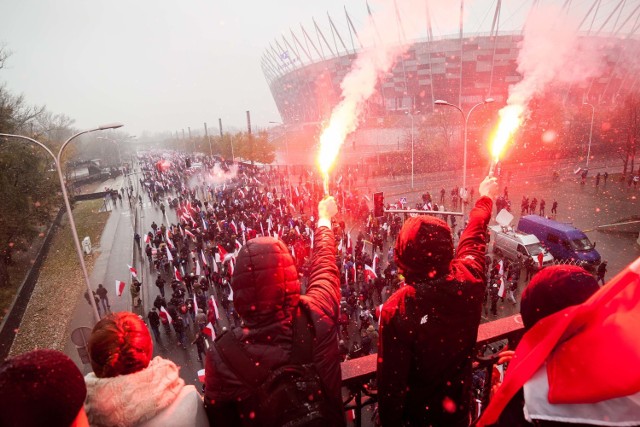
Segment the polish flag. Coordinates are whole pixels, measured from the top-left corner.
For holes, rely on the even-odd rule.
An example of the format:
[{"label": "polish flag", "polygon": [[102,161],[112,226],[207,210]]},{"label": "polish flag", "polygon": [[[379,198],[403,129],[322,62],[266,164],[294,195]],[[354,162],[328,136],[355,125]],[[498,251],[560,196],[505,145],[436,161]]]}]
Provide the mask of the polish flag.
[{"label": "polish flag", "polygon": [[195,271],[196,276],[200,276],[201,274],[201,269],[200,264],[197,260],[196,263],[196,273]]},{"label": "polish flag", "polygon": [[215,330],[211,322],[209,322],[205,327],[202,332],[213,340],[215,340],[216,339],[216,335]]},{"label": "polish flag", "polygon": [[116,290],[116,294],[117,296],[121,296],[124,290],[125,286],[125,282],[117,280],[115,280]]},{"label": "polish flag", "polygon": [[170,249],[171,247],[171,249],[175,248],[175,247],[170,237],[169,236],[169,232],[167,229],[166,236],[166,242]]},{"label": "polish flag", "polygon": [[236,252],[236,253],[239,252],[243,245],[241,244],[236,240],[235,242]]},{"label": "polish flag", "polygon": [[498,297],[503,298],[505,293],[505,284],[503,278],[500,278],[498,279],[500,283],[498,293]]},{"label": "polish flag", "polygon": [[145,235],[145,243],[148,244],[151,242],[151,238],[148,233],[146,234]]},{"label": "polish flag", "polygon": [[232,219],[229,224],[229,226],[235,235],[236,233],[237,235],[237,227],[234,221]]},{"label": "polish flag", "polygon": [[[637,393],[640,382],[640,340],[636,339],[638,314],[640,307],[640,258],[638,258],[583,303],[563,309],[538,321],[521,339],[501,386],[497,391],[477,424],[483,426],[494,423],[513,396],[541,368],[546,369],[549,380],[548,402],[554,404],[595,403],[631,395]],[[615,369],[604,369],[614,365]]]},{"label": "polish flag", "polygon": [[197,300],[195,296],[193,297],[193,301],[194,313],[196,314],[198,313],[198,309]]},{"label": "polish flag", "polygon": [[209,306],[210,309],[214,311],[215,315],[215,318],[218,319],[220,318],[217,304],[213,295],[211,295],[208,302]]},{"label": "polish flag", "polygon": [[160,308],[159,315],[160,317],[171,324],[173,323],[173,320],[171,316],[165,308],[166,307],[162,306]]},{"label": "polish flag", "polygon": [[364,266],[364,275],[365,281],[373,280],[378,277],[374,269],[370,266],[366,264]]},{"label": "polish flag", "polygon": [[377,264],[379,260],[379,257],[377,253],[375,253],[373,259],[373,271],[375,272],[377,269]]},{"label": "polish flag", "polygon": [[200,254],[202,259],[203,264],[206,266],[208,266],[208,262],[205,255],[203,251],[201,250]]},{"label": "polish flag", "polygon": [[191,239],[195,241],[196,239],[195,235],[190,231],[186,229],[184,231],[185,234],[191,238]]},{"label": "polish flag", "polygon": [[229,265],[228,270],[230,277],[232,277],[235,269],[235,261],[233,257],[229,258]]},{"label": "polish flag", "polygon": [[167,255],[167,257],[169,262],[173,262],[174,260],[173,256],[169,248],[166,249]]},{"label": "polish flag", "polygon": [[129,270],[131,274],[134,278],[135,278],[139,277],[137,275],[137,270],[133,267],[129,265],[128,266]]},{"label": "polish flag", "polygon": [[217,245],[218,253],[220,257],[220,262],[223,262],[227,260],[227,257],[228,253],[221,245]]},{"label": "polish flag", "polygon": [[181,281],[183,280],[182,276],[176,267],[174,267],[174,275],[177,281]]}]

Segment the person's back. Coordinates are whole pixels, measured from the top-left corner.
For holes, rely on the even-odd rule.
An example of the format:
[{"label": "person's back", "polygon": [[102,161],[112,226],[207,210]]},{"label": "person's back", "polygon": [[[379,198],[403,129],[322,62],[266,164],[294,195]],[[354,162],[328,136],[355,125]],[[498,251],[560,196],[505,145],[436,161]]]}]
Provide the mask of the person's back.
[{"label": "person's back", "polygon": [[493,204],[489,196],[494,197],[498,190],[495,180],[486,179],[480,187],[480,197],[471,213],[469,223],[463,234],[454,260],[451,232],[446,223],[433,217],[423,216],[407,220],[397,240],[395,251],[396,262],[405,274],[407,286],[402,287],[385,302],[381,316],[378,352],[378,376],[380,419],[383,426],[418,425],[466,426],[469,422],[467,391],[471,380],[471,356],[475,344],[480,317],[484,291],[485,251],[485,235]]},{"label": "person's back", "polygon": [[[331,200],[319,203],[320,217],[314,238],[314,252],[312,257],[307,295],[300,295],[300,285],[294,261],[282,241],[268,237],[249,240],[239,252],[231,286],[233,290],[235,308],[243,320],[243,328],[235,328],[226,333],[233,334],[243,344],[243,349],[251,360],[269,371],[289,363],[293,346],[292,337],[294,316],[300,306],[308,313],[313,324],[313,364],[323,384],[325,396],[332,408],[330,425],[340,426],[345,424],[341,397],[341,383],[340,360],[337,335],[338,331],[337,319],[340,305],[339,273],[335,261],[335,243],[329,220],[336,212],[335,201]],[[247,409],[244,405],[254,393],[253,388],[242,382],[218,352],[217,343],[207,355],[205,404],[211,425],[233,425],[250,424],[261,425],[260,420],[240,419],[240,413]]]}]

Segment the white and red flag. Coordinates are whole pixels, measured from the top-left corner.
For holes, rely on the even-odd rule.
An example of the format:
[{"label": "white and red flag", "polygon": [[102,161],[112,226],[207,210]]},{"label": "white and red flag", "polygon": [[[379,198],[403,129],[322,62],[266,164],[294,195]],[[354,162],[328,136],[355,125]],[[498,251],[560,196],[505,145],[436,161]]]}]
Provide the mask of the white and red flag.
[{"label": "white and red flag", "polygon": [[[377,251],[374,255],[373,260],[373,264],[372,266],[374,273],[377,269],[377,264],[379,260],[379,255],[378,257]],[[377,275],[376,276],[377,278]]]},{"label": "white and red flag", "polygon": [[117,296],[121,296],[124,290],[126,284],[123,281],[115,280],[116,290],[116,294]]},{"label": "white and red flag", "polygon": [[[546,371],[548,379],[547,405],[566,404],[588,404],[571,406],[589,408],[612,399],[622,398],[633,400],[633,395],[637,395],[640,382],[640,342],[637,338],[638,313],[640,309],[640,258],[638,258],[601,288],[582,304],[570,306],[538,321],[523,336],[516,349],[502,384],[497,390],[479,421],[477,426],[485,426],[494,423],[515,393],[542,370]],[[575,412],[576,418],[583,414]],[[614,365],[615,369],[604,369]]]},{"label": "white and red flag", "polygon": [[169,236],[169,232],[167,229],[166,234],[166,242],[169,248],[171,249],[175,248],[175,247],[170,237]]},{"label": "white and red flag", "polygon": [[173,323],[173,320],[171,316],[165,308],[166,307],[162,306],[160,308],[159,315],[160,317],[171,324]]},{"label": "white and red flag", "polygon": [[130,272],[133,277],[137,279],[138,275],[137,274],[137,270],[133,267],[129,265],[127,265]]},{"label": "white and red flag", "polygon": [[235,269],[235,260],[232,256],[228,261],[229,267],[228,265],[228,270],[230,277],[234,275],[233,274]]},{"label": "white and red flag", "polygon": [[219,312],[217,304],[213,295],[211,295],[208,301],[209,307],[209,309],[214,311],[216,320],[217,319],[219,319]]},{"label": "white and red flag", "polygon": [[200,253],[202,260],[203,264],[206,266],[208,266],[208,262],[206,257],[203,251],[201,249]]},{"label": "white and red flag", "polygon": [[194,295],[193,300],[194,313],[197,314],[198,312],[197,298]]},{"label": "white and red flag", "polygon": [[149,244],[151,242],[151,238],[148,233],[146,234],[145,235],[145,244]]},{"label": "white and red flag", "polygon": [[213,340],[215,340],[216,339],[216,335],[215,330],[211,322],[209,322],[205,327],[202,332]]},{"label": "white and red flag", "polygon": [[220,259],[219,263],[220,262],[225,262],[228,258],[229,253],[228,252],[222,245],[217,245],[218,252]]},{"label": "white and red flag", "polygon": [[192,232],[185,228],[184,231],[184,233],[188,236],[194,241],[196,240],[196,238],[194,234]]},{"label": "white and red flag", "polygon": [[364,266],[364,275],[365,281],[373,280],[377,278],[378,277],[374,269],[370,266],[366,264]]},{"label": "white and red flag", "polygon": [[182,275],[181,275],[179,270],[175,267],[174,268],[174,274],[175,278],[177,281],[181,281],[183,280]]}]

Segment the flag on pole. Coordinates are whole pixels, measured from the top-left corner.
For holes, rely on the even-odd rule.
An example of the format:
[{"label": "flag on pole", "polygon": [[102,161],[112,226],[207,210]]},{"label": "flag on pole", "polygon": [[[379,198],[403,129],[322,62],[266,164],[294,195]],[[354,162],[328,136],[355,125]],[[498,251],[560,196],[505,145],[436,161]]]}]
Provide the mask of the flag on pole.
[{"label": "flag on pole", "polygon": [[209,265],[206,257],[202,249],[200,252],[200,253],[202,260],[203,264],[206,266],[208,266]]},{"label": "flag on pole", "polygon": [[162,306],[160,308],[159,316],[170,323],[171,325],[173,322],[173,320],[171,316],[165,308],[166,307]]},{"label": "flag on pole", "polygon": [[374,255],[373,260],[373,265],[372,267],[374,272],[378,271],[377,270],[377,264],[379,260],[379,255],[378,257],[377,251]]},{"label": "flag on pole", "polygon": [[217,304],[213,295],[211,295],[209,301],[209,308],[214,311],[215,315],[215,318],[218,319],[220,318]]},{"label": "flag on pole", "polygon": [[218,273],[219,273],[218,263],[214,260],[212,264],[213,272]]},{"label": "flag on pole", "polygon": [[116,294],[117,296],[121,296],[124,290],[125,286],[125,282],[117,280],[115,280],[116,290]]},{"label": "flag on pole", "polygon": [[196,238],[194,234],[190,231],[188,229],[184,229],[184,233],[188,236],[194,241],[196,240]]},{"label": "flag on pole", "polygon": [[167,230],[166,233],[166,242],[170,249],[171,247],[171,249],[175,248],[175,247],[169,236],[169,230]]},{"label": "flag on pole", "polygon": [[145,244],[149,244],[151,242],[151,238],[148,233],[146,234],[145,235]]},{"label": "flag on pole", "polygon": [[372,267],[366,264],[364,266],[364,275],[365,281],[373,280],[378,277],[377,276],[377,275]]},{"label": "flag on pole", "polygon": [[201,269],[200,264],[196,259],[196,273],[195,271],[196,276],[201,276]]},{"label": "flag on pole", "polygon": [[198,308],[197,299],[194,294],[193,301],[194,313],[197,314],[198,312]]},{"label": "flag on pole", "polygon": [[233,257],[230,257],[228,261],[229,265],[228,270],[230,277],[234,275],[233,274],[235,269],[235,261]]},{"label": "flag on pole", "polygon": [[169,248],[166,248],[167,255],[168,261],[172,263],[174,260],[173,256]]},{"label": "flag on pole", "polygon": [[215,340],[216,339],[216,335],[215,330],[211,322],[209,322],[205,327],[202,332],[213,340]]},{"label": "flag on pole", "polygon": [[127,265],[132,276],[137,279],[137,270],[133,267],[129,265]]},{"label": "flag on pole", "polygon": [[182,281],[183,279],[181,274],[178,269],[174,266],[174,275],[176,280],[178,281]]},{"label": "flag on pole", "polygon": [[503,298],[505,293],[505,284],[503,279],[501,278],[498,279],[500,283],[498,293],[498,297]]},{"label": "flag on pole", "polygon": [[218,253],[220,257],[220,262],[222,262],[226,261],[228,253],[222,245],[217,245]]}]

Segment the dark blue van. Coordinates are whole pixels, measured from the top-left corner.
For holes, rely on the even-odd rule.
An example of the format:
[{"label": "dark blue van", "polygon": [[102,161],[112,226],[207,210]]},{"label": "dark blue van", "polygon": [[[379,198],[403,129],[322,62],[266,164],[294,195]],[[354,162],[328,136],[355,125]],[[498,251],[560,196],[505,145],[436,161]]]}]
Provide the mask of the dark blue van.
[{"label": "dark blue van", "polygon": [[586,235],[580,230],[571,225],[562,223],[536,215],[530,215],[520,218],[517,228],[520,231],[535,235],[554,257],[561,260],[574,260],[587,269],[592,269],[601,263],[601,256],[595,249],[595,244],[592,244]]}]

